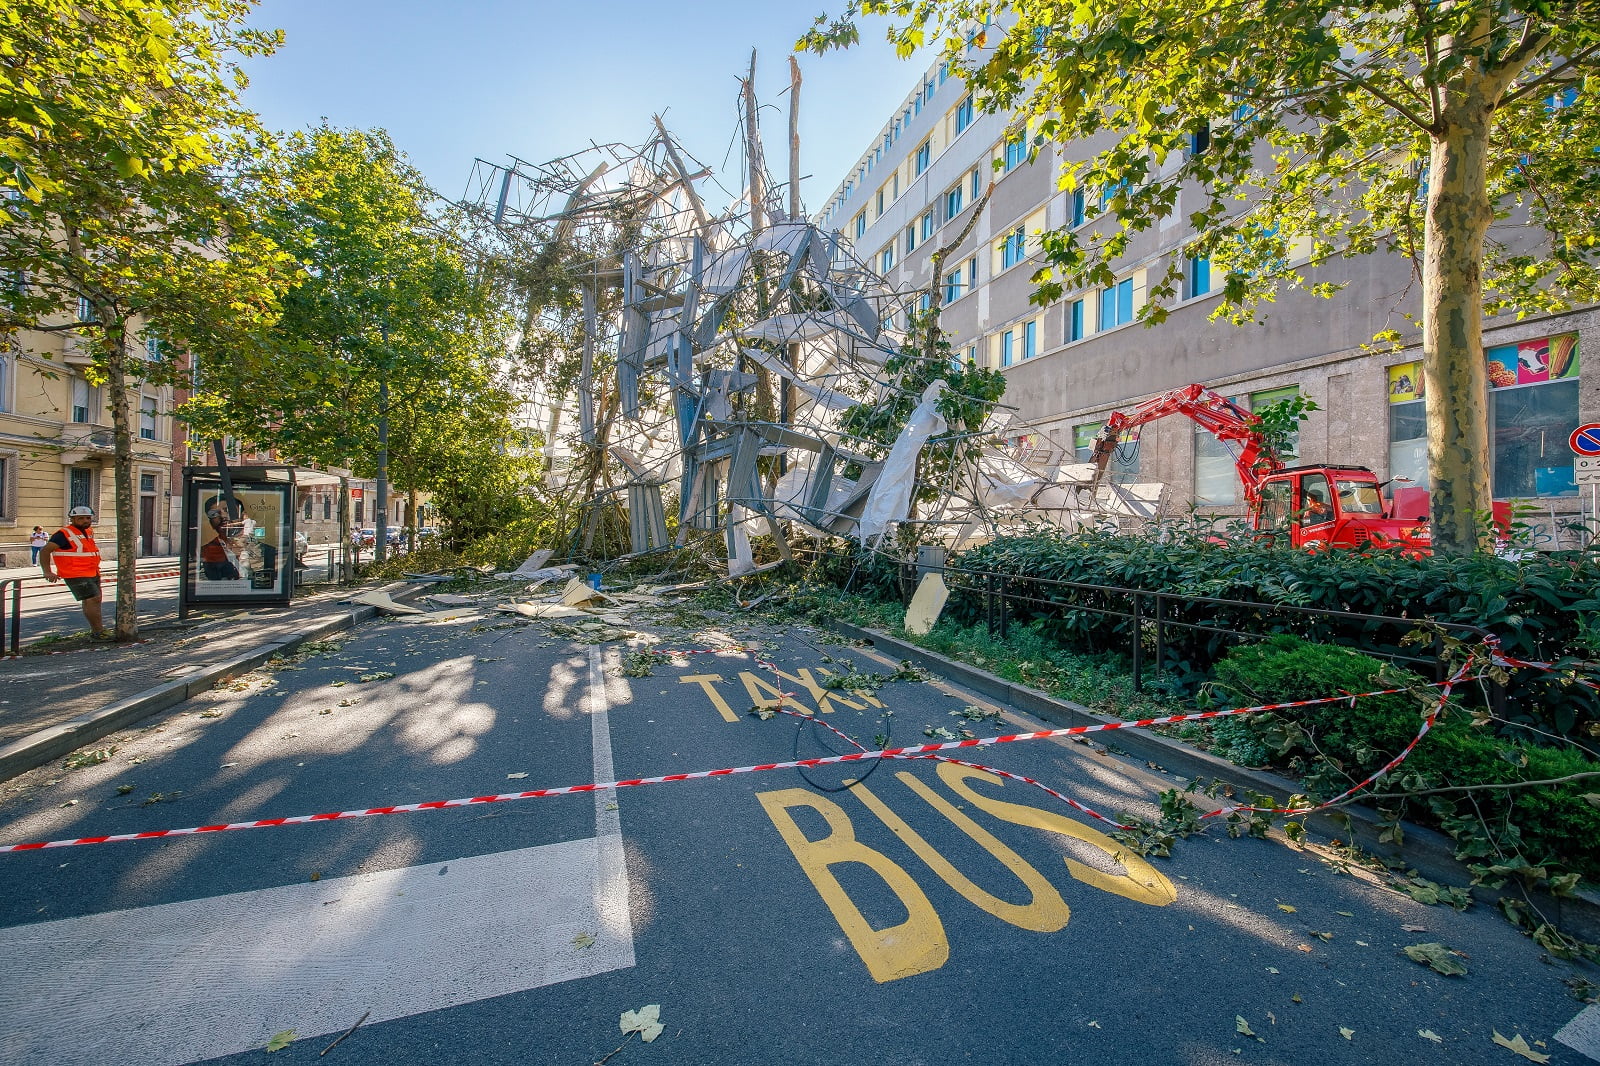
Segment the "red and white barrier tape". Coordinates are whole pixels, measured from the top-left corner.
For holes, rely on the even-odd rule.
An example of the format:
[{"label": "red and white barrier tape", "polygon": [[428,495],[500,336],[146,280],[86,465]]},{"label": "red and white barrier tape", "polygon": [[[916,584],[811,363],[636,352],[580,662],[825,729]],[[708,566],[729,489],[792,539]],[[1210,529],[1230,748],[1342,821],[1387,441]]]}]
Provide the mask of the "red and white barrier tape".
[{"label": "red and white barrier tape", "polygon": [[[1165,725],[1342,702],[1407,691],[1398,687],[1381,690],[1245,707],[953,741],[744,766],[482,796],[184,828],[85,837],[0,846],[0,853],[7,853],[333,821],[470,806],[778,770],[807,768],[884,759],[944,759],[1039,787],[1078,810],[1118,828],[1131,828],[1106,817],[1030,778],[974,763],[962,762],[938,754],[947,751],[1034,740]],[[1417,734],[1400,754],[1364,781],[1333,800],[1308,808],[1224,807],[1201,816],[1207,818],[1245,811],[1302,815],[1313,813],[1350,797],[1398,766],[1431,728],[1454,686],[1482,675],[1469,674],[1466,664],[1450,679],[1427,686],[1441,689],[1440,698]],[[1510,659],[1490,645],[1491,661],[1498,665],[1542,666]],[[746,650],[765,668],[777,670],[746,649],[722,648],[703,652]],[[821,720],[781,708],[775,708],[789,715]],[[841,736],[860,747],[859,743],[834,729]]]}]

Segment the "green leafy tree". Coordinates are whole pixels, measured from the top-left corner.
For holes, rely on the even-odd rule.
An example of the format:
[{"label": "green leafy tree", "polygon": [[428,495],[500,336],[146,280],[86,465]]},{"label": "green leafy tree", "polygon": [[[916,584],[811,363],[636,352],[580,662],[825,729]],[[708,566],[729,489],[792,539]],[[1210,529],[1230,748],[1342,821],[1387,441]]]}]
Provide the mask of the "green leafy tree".
[{"label": "green leafy tree", "polygon": [[265,142],[255,118],[238,103],[239,57],[271,52],[279,36],[241,25],[252,5],[224,0],[92,0],[88,3],[17,0],[0,13],[0,187],[12,194],[0,199],[0,269],[12,282],[0,298],[0,330],[76,334],[93,359],[89,377],[108,386],[113,427],[118,569],[116,635],[127,640],[137,635],[134,502],[129,389],[142,380],[166,381],[176,371],[170,359],[153,362],[130,355],[134,331],[153,328],[174,352],[192,336],[219,335],[270,316],[283,265],[270,243],[254,233],[231,188],[230,175]]},{"label": "green leafy tree", "polygon": [[474,269],[473,251],[458,235],[458,221],[382,131],[345,131],[324,126],[288,137],[283,153],[253,190],[261,229],[296,262],[296,276],[275,323],[214,359],[201,358],[201,390],[182,414],[206,435],[232,434],[301,461],[349,467],[366,477],[375,474],[380,420],[387,416],[392,477],[398,486],[413,492],[432,490],[437,482],[504,444],[513,402],[498,361],[507,349],[510,322],[495,287]]},{"label": "green leafy tree", "polygon": [[[1411,256],[1421,285],[1420,330],[1429,397],[1427,414],[1435,548],[1448,554],[1472,551],[1481,535],[1476,516],[1489,509],[1487,384],[1482,342],[1482,313],[1552,311],[1597,298],[1600,184],[1592,147],[1600,142],[1600,12],[1580,0],[1303,0],[1149,0],[1133,6],[1038,0],[852,0],[843,19],[820,20],[799,46],[821,50],[858,39],[857,15],[887,15],[902,55],[935,40],[990,110],[1010,113],[1018,136],[1090,145],[1089,158],[1068,165],[1061,185],[1106,193],[1105,213],[1114,224],[1048,233],[1036,300],[1047,303],[1069,286],[1106,284],[1133,237],[1178,211],[1180,188],[1193,237],[1150,291],[1147,322],[1160,322],[1178,289],[1186,256],[1209,256],[1225,274],[1224,313],[1245,321],[1284,284],[1327,296],[1338,288],[1330,262],[1384,250]],[[1291,250],[1309,255],[1309,266],[1289,266]]]}]

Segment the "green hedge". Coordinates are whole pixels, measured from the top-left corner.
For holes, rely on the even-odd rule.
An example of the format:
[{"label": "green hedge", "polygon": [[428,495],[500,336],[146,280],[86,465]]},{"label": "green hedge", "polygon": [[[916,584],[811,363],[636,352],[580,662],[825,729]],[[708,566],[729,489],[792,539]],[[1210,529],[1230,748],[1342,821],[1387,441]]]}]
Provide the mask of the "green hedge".
[{"label": "green hedge", "polygon": [[[1272,767],[1299,775],[1309,795],[1324,799],[1336,795],[1386,764],[1415,736],[1429,707],[1426,696],[1408,692],[1329,704],[1220,720],[1213,749],[1223,754],[1253,750],[1265,753]],[[1531,866],[1568,869],[1591,879],[1600,878],[1600,816],[1599,777],[1548,786],[1438,794],[1409,802],[1406,818],[1444,827],[1456,840],[1460,857],[1492,865],[1519,856]],[[1380,793],[1551,780],[1600,771],[1600,764],[1575,745],[1543,746],[1497,736],[1489,723],[1479,727],[1461,707],[1452,705],[1400,766],[1373,788]],[[1235,705],[1280,702],[1396,686],[1380,660],[1341,647],[1315,644],[1287,635],[1231,650],[1215,667],[1216,680],[1210,694]]]},{"label": "green hedge", "polygon": [[[1401,647],[1402,627],[1365,624],[1348,618],[1316,619],[1271,609],[1275,604],[1475,625],[1497,634],[1510,655],[1578,667],[1600,644],[1600,560],[1592,553],[1532,554],[1520,561],[1489,556],[1409,558],[1393,552],[1303,551],[1262,547],[1249,542],[1216,543],[1196,531],[1167,530],[1159,537],[1050,531],[997,539],[953,558],[952,567],[1009,575],[1012,594],[1047,602],[1015,605],[1011,613],[1020,620],[1045,619],[1062,643],[1094,650],[1131,648],[1132,620],[1091,612],[1092,606],[1128,612],[1131,597],[1047,587],[1035,578],[1176,594],[1164,604],[1167,619],[1260,633],[1291,632],[1316,640],[1352,643],[1379,654],[1419,650]],[[1585,737],[1600,718],[1600,702],[1589,688],[1553,683],[1548,676],[1522,670],[1512,678],[1508,704],[1513,720],[1568,736]],[[1168,665],[1191,677],[1204,675],[1235,639],[1175,625],[1164,627]],[[969,591],[955,597],[950,610],[965,621],[982,617],[982,597]],[[1195,596],[1247,601],[1268,606],[1232,607],[1195,602]],[[1148,624],[1142,633],[1147,650],[1154,647]],[[1148,599],[1142,605],[1147,618],[1154,608]]]}]

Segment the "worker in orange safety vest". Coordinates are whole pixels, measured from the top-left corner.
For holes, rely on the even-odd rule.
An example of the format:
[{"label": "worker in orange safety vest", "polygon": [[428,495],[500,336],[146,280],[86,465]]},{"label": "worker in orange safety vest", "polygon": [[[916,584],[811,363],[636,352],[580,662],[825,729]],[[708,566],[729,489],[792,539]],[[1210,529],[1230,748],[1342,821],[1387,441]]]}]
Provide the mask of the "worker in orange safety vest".
[{"label": "worker in orange safety vest", "polygon": [[39,563],[46,580],[53,584],[64,580],[71,594],[80,602],[84,615],[90,626],[92,639],[100,641],[113,639],[102,623],[102,594],[100,574],[100,553],[93,536],[92,526],[95,514],[91,507],[80,505],[69,510],[69,524],[52,535],[40,553]]}]

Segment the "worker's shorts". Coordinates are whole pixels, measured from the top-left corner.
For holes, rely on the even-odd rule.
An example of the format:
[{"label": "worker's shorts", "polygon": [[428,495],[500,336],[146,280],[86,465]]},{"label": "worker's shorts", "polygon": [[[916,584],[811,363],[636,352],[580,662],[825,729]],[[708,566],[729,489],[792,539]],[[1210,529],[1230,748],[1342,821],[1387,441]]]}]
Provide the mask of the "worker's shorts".
[{"label": "worker's shorts", "polygon": [[100,599],[102,595],[101,577],[68,577],[63,579],[68,589],[77,601],[85,601],[91,599]]}]

